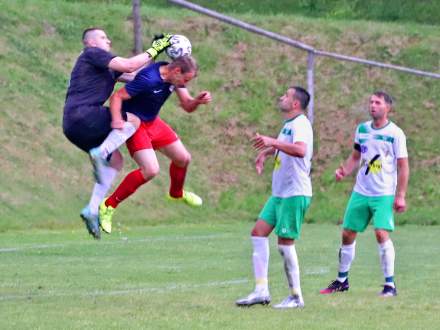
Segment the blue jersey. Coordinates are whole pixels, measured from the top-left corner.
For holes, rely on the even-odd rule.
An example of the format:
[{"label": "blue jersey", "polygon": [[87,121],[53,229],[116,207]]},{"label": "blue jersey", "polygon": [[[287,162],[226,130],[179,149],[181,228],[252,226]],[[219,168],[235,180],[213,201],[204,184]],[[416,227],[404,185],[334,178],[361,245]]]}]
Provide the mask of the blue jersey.
[{"label": "blue jersey", "polygon": [[151,121],[156,118],[162,106],[168,98],[174,89],[174,86],[166,82],[161,78],[159,70],[160,66],[169,64],[166,62],[159,62],[150,65],[139,72],[133,80],[125,85],[126,90],[131,97],[131,99],[124,101],[122,107],[124,111],[132,113],[139,117],[143,121]]},{"label": "blue jersey", "polygon": [[122,73],[114,71],[108,68],[108,63],[116,56],[111,53],[96,47],[86,47],[78,58],[72,71],[69,85],[66,96],[65,105],[65,114],[69,116],[69,109],[74,109],[83,106],[102,106],[112,93],[116,80]]}]

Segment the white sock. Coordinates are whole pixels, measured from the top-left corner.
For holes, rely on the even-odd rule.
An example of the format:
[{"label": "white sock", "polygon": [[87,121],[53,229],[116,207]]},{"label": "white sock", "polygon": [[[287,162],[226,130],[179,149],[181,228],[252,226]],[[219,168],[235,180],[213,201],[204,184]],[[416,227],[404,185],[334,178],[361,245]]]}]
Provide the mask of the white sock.
[{"label": "white sock", "polygon": [[389,239],[383,243],[378,245],[380,260],[386,284],[394,287],[394,272],[395,252],[394,247],[391,239]]},{"label": "white sock", "polygon": [[133,124],[129,122],[125,122],[123,129],[113,129],[109,134],[102,144],[98,147],[102,158],[107,158],[111,153],[117,149],[128,139],[136,132],[136,128]]},{"label": "white sock", "polygon": [[344,282],[348,276],[348,273],[350,269],[352,261],[354,260],[355,254],[355,248],[356,242],[355,240],[352,244],[348,245],[341,245],[339,252],[339,271],[337,279],[340,282]]},{"label": "white sock", "polygon": [[291,291],[292,295],[298,295],[302,300],[302,294],[300,284],[300,273],[297,255],[295,245],[278,245],[278,249],[280,253],[284,260],[284,267],[289,287]]},{"label": "white sock", "polygon": [[268,276],[269,254],[269,241],[267,237],[260,237],[252,236],[253,252],[252,258],[253,262],[254,273],[256,284],[256,290],[261,291],[268,292]]},{"label": "white sock", "polygon": [[99,206],[102,201],[111,187],[112,183],[117,175],[118,171],[111,167],[104,167],[102,170],[102,184],[95,183],[94,187],[89,204],[90,209],[92,214],[97,215],[99,211]]}]

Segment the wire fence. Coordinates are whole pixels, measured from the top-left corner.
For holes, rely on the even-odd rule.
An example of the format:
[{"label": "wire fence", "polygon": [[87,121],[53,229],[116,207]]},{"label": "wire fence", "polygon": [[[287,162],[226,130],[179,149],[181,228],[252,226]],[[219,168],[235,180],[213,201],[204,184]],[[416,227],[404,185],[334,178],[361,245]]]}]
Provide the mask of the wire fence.
[{"label": "wire fence", "polygon": [[440,74],[436,73],[419,70],[412,68],[384,63],[345,55],[316,49],[311,46],[298,41],[270,31],[262,29],[253,25],[200,6],[184,0],[167,0],[171,3],[194,11],[217,19],[221,21],[238,27],[248,31],[277,41],[307,52],[307,86],[311,97],[309,105],[308,117],[312,124],[314,120],[314,89],[315,59],[316,56],[327,57],[342,61],[347,61],[369,66],[377,67],[394,70],[410,74],[436,79],[440,79]]}]

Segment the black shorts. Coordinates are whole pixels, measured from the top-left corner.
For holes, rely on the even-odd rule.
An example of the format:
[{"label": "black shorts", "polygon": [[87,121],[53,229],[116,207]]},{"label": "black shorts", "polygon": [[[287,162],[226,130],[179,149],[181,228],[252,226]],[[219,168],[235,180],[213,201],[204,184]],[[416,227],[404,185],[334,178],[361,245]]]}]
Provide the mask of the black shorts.
[{"label": "black shorts", "polygon": [[[63,123],[63,131],[68,140],[82,150],[88,153],[90,149],[99,146],[105,139],[111,131],[111,115],[108,107],[102,106],[82,106],[77,108],[64,110]],[[126,115],[124,112],[122,117],[126,120]]]}]

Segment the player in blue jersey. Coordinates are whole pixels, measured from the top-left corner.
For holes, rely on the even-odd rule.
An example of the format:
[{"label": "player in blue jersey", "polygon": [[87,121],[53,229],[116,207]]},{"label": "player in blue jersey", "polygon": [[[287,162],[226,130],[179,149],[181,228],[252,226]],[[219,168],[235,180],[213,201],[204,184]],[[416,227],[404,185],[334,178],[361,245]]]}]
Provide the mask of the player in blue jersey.
[{"label": "player in blue jersey", "polygon": [[408,183],[409,173],[408,157],[405,134],[399,127],[388,119],[388,115],[392,108],[393,102],[391,96],[381,90],[371,94],[369,105],[369,112],[372,120],[360,124],[356,129],[354,145],[354,149],[348,159],[335,172],[336,180],[339,181],[350,174],[359,167],[355,185],[344,215],[342,238],[342,242],[339,252],[339,258],[338,277],[326,288],[321,290],[320,294],[329,294],[349,290],[348,274],[355,255],[356,236],[359,232],[363,232],[371,220],[374,227],[385,282],[380,295],[384,297],[392,297],[398,295],[394,281],[394,270],[395,250],[389,235],[394,229],[393,207],[396,212],[404,212],[406,208],[405,197]]},{"label": "player in blue jersey", "polygon": [[[136,130],[139,126],[140,122],[137,117],[129,113],[125,114],[126,121],[112,123],[109,109],[104,104],[112,92],[117,80],[127,81],[134,78],[133,72],[147,64],[169,45],[169,35],[158,38],[146,52],[130,58],[119,57],[110,52],[111,42],[104,31],[99,28],[89,28],[84,31],[82,39],[84,47],[72,71],[65,101],[63,119],[63,131],[66,137],[76,146],[87,153],[93,148],[98,147],[91,156],[94,165],[99,165],[95,169],[95,175],[97,179],[89,204],[80,212],[90,234],[96,238],[100,237],[98,214],[98,208],[100,203],[105,196],[118,172],[122,167],[122,156],[117,150]],[[104,160],[110,157],[108,163]]]},{"label": "player in blue jersey", "polygon": [[184,56],[176,59],[172,63],[162,62],[153,64],[143,69],[138,73],[133,81],[114,93],[110,99],[110,108],[112,115],[112,120],[118,122],[122,120],[124,113],[129,112],[134,114],[141,119],[141,125],[137,132],[126,142],[129,152],[140,168],[129,173],[111,196],[101,203],[99,214],[102,229],[107,233],[111,233],[111,222],[114,211],[119,204],[133,193],[142,185],[156,176],[159,171],[159,164],[155,153],[156,149],[172,160],[169,171],[171,180],[169,195],[170,199],[183,201],[192,206],[200,206],[202,202],[201,198],[195,194],[184,190],[183,188],[187,170],[191,157],[175,132],[158,115],[161,108],[172,92],[176,92],[182,107],[186,112],[194,112],[199,105],[211,102],[211,94],[206,91],[199,93],[196,97],[192,97],[185,86],[191,80],[196,76],[198,69],[195,60],[189,56]]}]

